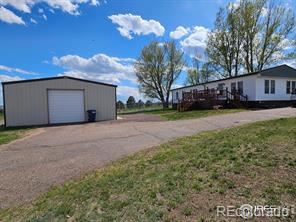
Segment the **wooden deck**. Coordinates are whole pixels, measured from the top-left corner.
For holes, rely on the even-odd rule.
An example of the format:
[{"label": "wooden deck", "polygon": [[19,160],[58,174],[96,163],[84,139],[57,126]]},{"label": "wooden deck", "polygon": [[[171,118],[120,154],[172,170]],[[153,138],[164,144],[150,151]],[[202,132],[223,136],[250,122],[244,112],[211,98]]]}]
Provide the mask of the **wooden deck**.
[{"label": "wooden deck", "polygon": [[206,88],[208,89],[202,90],[193,90],[189,92],[183,92],[182,94],[182,98],[178,103],[178,110],[181,111],[187,111],[191,109],[212,109],[219,106],[230,108],[240,108],[244,107],[246,102],[248,101],[248,97],[236,90],[229,91],[227,88],[223,90],[211,89]]}]

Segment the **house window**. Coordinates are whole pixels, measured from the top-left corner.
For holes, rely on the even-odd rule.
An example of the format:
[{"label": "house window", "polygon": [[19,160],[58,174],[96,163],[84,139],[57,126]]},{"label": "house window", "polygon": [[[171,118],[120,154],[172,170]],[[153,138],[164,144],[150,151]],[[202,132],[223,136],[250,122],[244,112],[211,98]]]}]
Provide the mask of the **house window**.
[{"label": "house window", "polygon": [[179,95],[177,90],[176,95],[177,100],[179,100]]},{"label": "house window", "polygon": [[223,90],[224,84],[225,83],[222,83],[218,84],[218,90]]},{"label": "house window", "polygon": [[264,86],[265,90],[265,94],[269,94],[269,80],[265,80],[265,88]]},{"label": "house window", "polygon": [[243,94],[243,81],[239,81],[238,84],[238,92],[241,94]]},{"label": "house window", "polygon": [[291,94],[291,83],[292,82],[288,81],[286,83],[286,92],[287,94]]},{"label": "house window", "polygon": [[223,83],[219,83],[221,84],[218,84],[217,90],[218,90],[220,95],[223,95],[223,91],[224,87],[225,84]]},{"label": "house window", "polygon": [[275,94],[275,80],[272,80],[270,81],[271,85],[271,90],[270,88],[271,94]]},{"label": "house window", "polygon": [[292,93],[295,93],[296,91],[296,81],[292,81]]},{"label": "house window", "polygon": [[232,82],[234,83],[231,83],[231,92],[234,93],[235,93],[236,89],[236,82]]}]

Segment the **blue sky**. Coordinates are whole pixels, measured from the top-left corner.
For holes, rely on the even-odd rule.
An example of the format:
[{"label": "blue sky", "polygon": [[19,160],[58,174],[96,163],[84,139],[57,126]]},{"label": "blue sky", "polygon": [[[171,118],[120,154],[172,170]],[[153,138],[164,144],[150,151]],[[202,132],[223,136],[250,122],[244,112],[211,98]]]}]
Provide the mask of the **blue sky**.
[{"label": "blue sky", "polygon": [[[138,91],[135,77],[132,66],[133,60],[139,55],[141,48],[152,40],[163,41],[175,39],[184,52],[187,58],[195,52],[200,52],[204,50],[207,32],[213,28],[216,13],[221,6],[225,6],[230,1],[224,0],[108,0],[104,1],[94,0],[66,0],[62,1],[50,0],[0,0],[0,81],[6,81],[46,77],[61,75],[67,75],[116,84],[118,85],[118,98],[125,101],[129,95],[134,95],[138,99],[142,97]],[[182,85],[184,81],[184,72],[175,85]],[[287,0],[288,4],[292,5],[293,0]]]}]

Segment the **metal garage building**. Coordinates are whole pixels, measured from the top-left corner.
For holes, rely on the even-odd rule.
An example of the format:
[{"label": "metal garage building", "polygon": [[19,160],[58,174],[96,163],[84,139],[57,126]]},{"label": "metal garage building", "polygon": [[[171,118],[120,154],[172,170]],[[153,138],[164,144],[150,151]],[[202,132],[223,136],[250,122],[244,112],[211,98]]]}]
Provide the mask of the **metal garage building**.
[{"label": "metal garage building", "polygon": [[57,77],[7,82],[2,83],[3,90],[4,120],[6,126],[21,126],[40,125],[66,123],[83,122],[87,121],[87,110],[91,110],[93,109],[97,111],[96,120],[97,121],[109,120],[116,119],[117,114],[116,109],[116,85],[108,84],[65,76],[62,77]]}]

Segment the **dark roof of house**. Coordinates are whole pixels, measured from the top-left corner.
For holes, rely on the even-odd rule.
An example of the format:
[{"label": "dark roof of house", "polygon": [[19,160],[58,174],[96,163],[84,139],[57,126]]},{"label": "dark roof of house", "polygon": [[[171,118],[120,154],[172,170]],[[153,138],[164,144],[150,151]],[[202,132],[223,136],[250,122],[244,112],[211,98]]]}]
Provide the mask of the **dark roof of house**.
[{"label": "dark roof of house", "polygon": [[293,68],[285,64],[283,65],[282,65],[270,68],[255,72],[244,74],[232,77],[221,79],[211,81],[204,83],[197,84],[193,85],[176,88],[171,90],[172,91],[180,89],[192,87],[206,84],[216,82],[224,81],[226,80],[240,78],[249,76],[253,75],[257,75],[259,74],[263,76],[278,77],[296,77],[296,69]]},{"label": "dark roof of house", "polygon": [[52,77],[42,78],[34,79],[24,80],[12,81],[6,82],[2,82],[2,85],[13,84],[24,83],[28,82],[41,81],[53,80],[60,79],[68,79],[80,81],[91,83],[102,85],[110,86],[113,87],[117,87],[117,85],[110,84],[94,81],[89,80],[85,79],[76,78],[68,76],[61,76],[59,77]]}]

